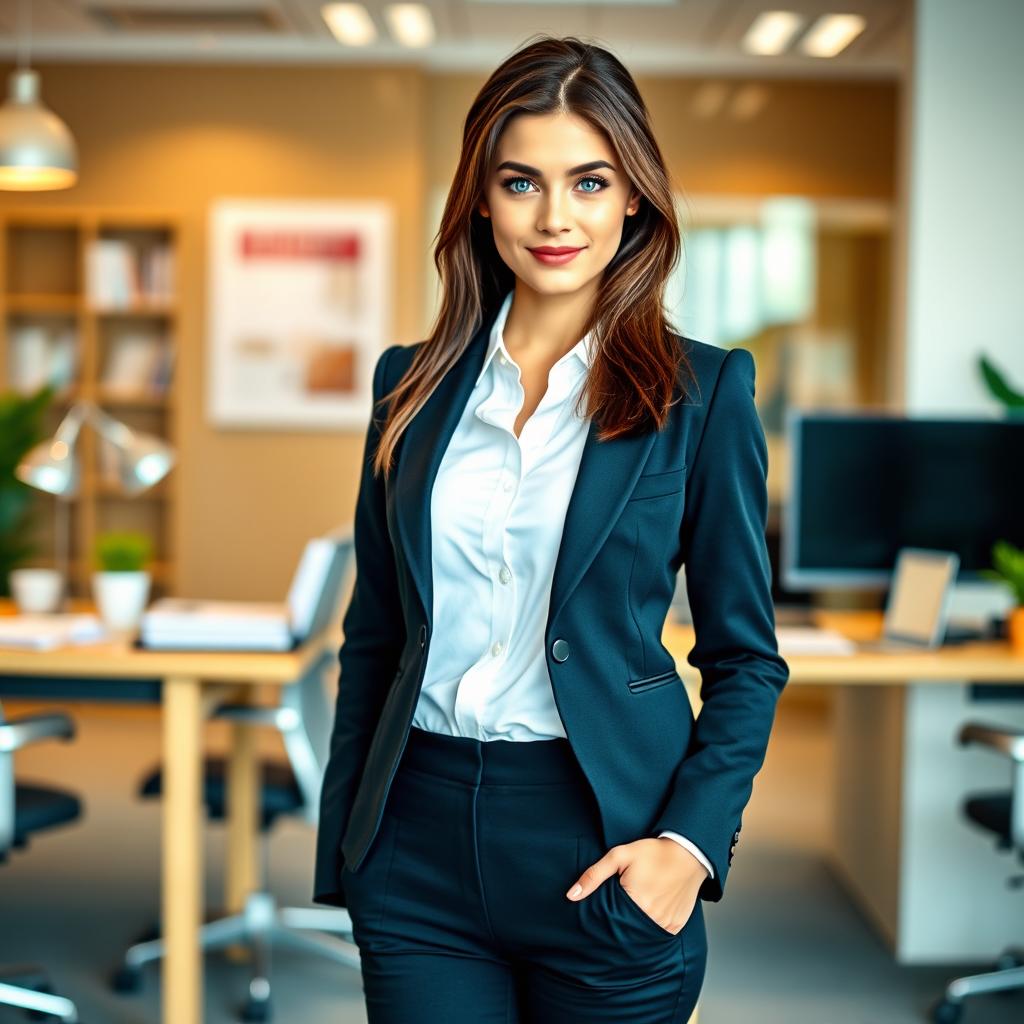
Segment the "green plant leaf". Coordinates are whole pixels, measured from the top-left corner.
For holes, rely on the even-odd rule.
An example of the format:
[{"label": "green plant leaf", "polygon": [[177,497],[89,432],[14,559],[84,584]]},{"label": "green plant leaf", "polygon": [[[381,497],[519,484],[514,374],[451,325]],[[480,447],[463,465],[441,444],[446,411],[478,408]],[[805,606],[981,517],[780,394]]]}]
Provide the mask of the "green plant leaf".
[{"label": "green plant leaf", "polygon": [[1024,394],[1012,387],[1006,377],[984,354],[979,357],[978,363],[982,376],[992,395],[1010,410],[1024,410]]}]

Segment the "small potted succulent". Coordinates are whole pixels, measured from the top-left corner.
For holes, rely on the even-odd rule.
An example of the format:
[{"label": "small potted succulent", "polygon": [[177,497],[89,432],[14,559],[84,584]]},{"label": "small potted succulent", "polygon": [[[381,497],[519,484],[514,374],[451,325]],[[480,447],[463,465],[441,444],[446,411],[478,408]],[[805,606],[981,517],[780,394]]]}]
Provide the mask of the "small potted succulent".
[{"label": "small potted succulent", "polygon": [[981,570],[985,577],[1001,581],[1008,585],[1014,597],[1015,605],[1010,611],[1008,618],[1008,633],[1011,644],[1015,652],[1024,655],[1024,550],[1006,540],[997,540],[992,547],[992,569]]},{"label": "small potted succulent", "polygon": [[152,576],[144,567],[151,558],[151,540],[144,534],[131,531],[110,531],[98,535],[95,544],[95,556],[99,569],[92,574],[93,593],[102,620],[109,629],[129,631],[138,628],[148,600]]}]

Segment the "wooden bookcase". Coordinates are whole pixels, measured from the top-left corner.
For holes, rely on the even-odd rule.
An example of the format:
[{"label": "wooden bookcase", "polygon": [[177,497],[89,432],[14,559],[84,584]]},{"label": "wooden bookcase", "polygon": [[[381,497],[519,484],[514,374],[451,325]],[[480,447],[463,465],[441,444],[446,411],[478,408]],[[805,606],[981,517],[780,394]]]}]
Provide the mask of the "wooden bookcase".
[{"label": "wooden bookcase", "polygon": [[[39,352],[48,350],[62,370],[62,385],[46,417],[47,436],[52,436],[73,401],[88,397],[110,415],[134,429],[157,435],[170,442],[180,463],[177,369],[180,323],[176,289],[180,289],[180,219],[157,212],[127,212],[113,208],[22,208],[0,212],[0,392],[32,393],[39,376]],[[105,443],[89,423],[79,434],[80,494],[69,501],[69,595],[90,599],[96,535],[109,530],[138,530],[150,536],[153,546],[151,599],[176,593],[174,540],[177,535],[176,465],[162,481],[137,496],[126,496],[106,473]],[[156,387],[112,390],[108,384],[115,348],[123,370],[133,345],[165,361]],[[34,491],[31,536],[39,550],[25,565],[54,566],[58,498]],[[113,299],[101,299],[114,282],[134,281],[129,291],[122,286]],[[25,362],[36,367],[26,375]]]}]

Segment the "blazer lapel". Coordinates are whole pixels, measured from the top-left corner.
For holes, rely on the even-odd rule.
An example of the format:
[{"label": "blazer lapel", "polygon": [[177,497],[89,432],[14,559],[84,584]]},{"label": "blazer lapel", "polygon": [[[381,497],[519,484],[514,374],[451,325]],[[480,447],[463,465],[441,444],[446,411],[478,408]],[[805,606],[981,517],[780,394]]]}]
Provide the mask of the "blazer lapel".
[{"label": "blazer lapel", "polygon": [[[450,369],[406,429],[396,467],[393,492],[393,513],[408,568],[430,623],[432,619],[433,597],[430,496],[440,463],[457,426],[483,362],[496,311],[483,322],[457,363]],[[601,547],[627,501],[655,441],[655,432],[598,443],[596,422],[590,420],[577,476],[569,502],[553,575],[548,624],[554,619]]]}]

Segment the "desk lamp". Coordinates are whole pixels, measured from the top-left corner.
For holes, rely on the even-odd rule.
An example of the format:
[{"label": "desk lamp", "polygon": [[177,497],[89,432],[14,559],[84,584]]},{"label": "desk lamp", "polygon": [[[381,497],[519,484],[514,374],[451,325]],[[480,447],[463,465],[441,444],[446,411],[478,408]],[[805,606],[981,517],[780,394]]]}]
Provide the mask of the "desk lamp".
[{"label": "desk lamp", "polygon": [[17,466],[15,473],[22,482],[58,497],[56,526],[57,567],[64,581],[68,579],[68,534],[70,529],[67,503],[79,494],[80,461],[74,451],[83,422],[91,422],[100,435],[112,445],[117,455],[118,478],[122,490],[130,496],[143,492],[164,477],[175,463],[174,449],[158,436],[136,431],[110,416],[90,399],[82,399],[73,403],[59,425],[54,437],[33,447]]}]

